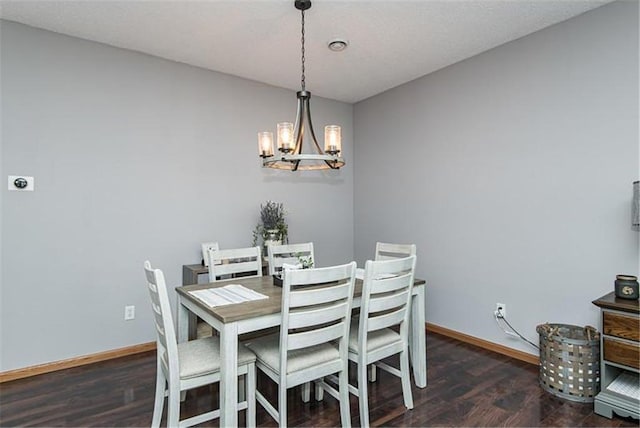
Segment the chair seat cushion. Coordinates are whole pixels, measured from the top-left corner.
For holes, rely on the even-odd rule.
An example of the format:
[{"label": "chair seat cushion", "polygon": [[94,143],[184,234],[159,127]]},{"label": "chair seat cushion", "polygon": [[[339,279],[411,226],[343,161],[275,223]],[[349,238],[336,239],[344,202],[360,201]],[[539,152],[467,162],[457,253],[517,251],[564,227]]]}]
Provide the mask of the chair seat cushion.
[{"label": "chair seat cushion", "polygon": [[[395,343],[402,342],[400,334],[388,328],[369,332],[367,336],[367,352],[369,352],[384,346]],[[353,319],[350,326],[349,343],[349,351],[355,353],[359,353],[358,335],[359,331],[359,319]]]},{"label": "chair seat cushion", "polygon": [[[220,370],[220,352],[219,337],[215,336],[179,343],[178,344],[179,374],[181,379],[188,379],[217,372]],[[243,346],[238,346],[238,365],[244,365],[255,361],[256,358],[254,354]],[[166,353],[162,357],[163,365],[167,368]]]},{"label": "chair seat cushion", "polygon": [[[340,356],[337,346],[329,343],[324,343],[310,347],[288,351],[287,366],[287,374],[289,374],[327,362],[339,360]],[[279,373],[280,358],[279,334],[264,336],[253,340],[245,345],[254,352],[258,360],[267,366],[275,373]]]}]

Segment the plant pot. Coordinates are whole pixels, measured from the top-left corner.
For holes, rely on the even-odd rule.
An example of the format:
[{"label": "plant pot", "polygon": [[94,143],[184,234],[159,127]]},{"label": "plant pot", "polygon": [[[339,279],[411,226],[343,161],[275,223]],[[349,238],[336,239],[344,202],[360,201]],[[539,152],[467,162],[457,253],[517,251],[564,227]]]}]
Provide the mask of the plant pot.
[{"label": "plant pot", "polygon": [[278,230],[276,229],[267,229],[269,230],[265,230],[263,238],[264,242],[264,246],[265,252],[266,254],[266,248],[271,245],[281,245],[282,242],[280,234]]}]

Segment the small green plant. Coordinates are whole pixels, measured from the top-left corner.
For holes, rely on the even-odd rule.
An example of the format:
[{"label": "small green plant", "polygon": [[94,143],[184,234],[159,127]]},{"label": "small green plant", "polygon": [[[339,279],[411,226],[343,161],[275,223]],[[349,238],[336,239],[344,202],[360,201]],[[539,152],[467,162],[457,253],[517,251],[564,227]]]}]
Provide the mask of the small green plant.
[{"label": "small green plant", "polygon": [[304,256],[300,253],[296,253],[296,256],[300,264],[302,269],[309,269],[313,268],[314,264],[313,260],[312,260],[311,256]]},{"label": "small green plant", "polygon": [[288,243],[288,226],[285,217],[285,212],[283,204],[272,201],[266,201],[266,203],[260,205],[260,221],[255,227],[253,231],[253,236],[252,245],[256,246],[261,237],[263,243],[268,240],[274,238],[273,234],[276,234],[275,238],[284,243]]}]

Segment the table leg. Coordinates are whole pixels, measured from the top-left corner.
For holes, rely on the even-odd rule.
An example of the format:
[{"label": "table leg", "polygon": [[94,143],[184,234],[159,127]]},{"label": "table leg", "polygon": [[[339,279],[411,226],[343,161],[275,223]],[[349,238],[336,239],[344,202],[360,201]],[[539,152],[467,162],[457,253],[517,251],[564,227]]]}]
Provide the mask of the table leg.
[{"label": "table leg", "polygon": [[220,373],[220,427],[232,427],[237,426],[237,406],[238,392],[237,369],[237,354],[238,342],[237,323],[225,323],[220,332],[220,357],[221,362]]},{"label": "table leg", "polygon": [[411,349],[410,353],[414,372],[414,379],[417,386],[424,389],[427,385],[426,350],[425,324],[426,320],[425,313],[425,285],[416,287],[418,293],[413,296],[412,303],[411,339],[410,343]]}]

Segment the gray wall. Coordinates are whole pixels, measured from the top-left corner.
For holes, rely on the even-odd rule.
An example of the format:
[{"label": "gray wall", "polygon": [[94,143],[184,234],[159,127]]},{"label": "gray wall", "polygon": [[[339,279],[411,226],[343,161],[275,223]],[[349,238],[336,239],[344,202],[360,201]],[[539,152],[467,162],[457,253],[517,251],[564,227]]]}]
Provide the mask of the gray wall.
[{"label": "gray wall", "polygon": [[[155,340],[141,263],[146,259],[165,271],[170,286],[180,285],[182,264],[200,262],[200,242],[216,240],[225,248],[249,246],[261,203],[269,199],[283,202],[288,212],[291,242],[314,241],[319,266],[347,262],[353,259],[353,169],[351,165],[336,173],[295,174],[261,169],[257,151],[257,132],[295,116],[295,93],[241,79],[4,21],[1,25],[2,127],[1,174],[35,175],[35,193],[8,192],[3,183],[1,218],[2,247],[1,370],[8,370],[123,347]],[[316,126],[332,123],[342,124],[345,156],[350,164],[353,159],[353,106],[320,98],[312,99],[312,109]],[[136,305],[136,320],[123,321],[124,305]]]},{"label": "gray wall", "polygon": [[534,327],[545,322],[598,325],[598,309],[590,302],[611,290],[617,273],[638,274],[638,233],[631,230],[630,209],[633,181],[638,179],[638,4],[634,1],[616,2],[449,67],[355,105],[355,253],[358,263],[372,256],[376,240],[417,243],[419,276],[427,279],[427,321],[454,330],[537,355],[536,349],[501,332],[492,316],[496,302],[506,303],[509,322],[535,343],[539,339]]},{"label": "gray wall", "polygon": [[[638,273],[638,234],[630,229],[631,182],[638,178],[638,8],[636,2],[617,2],[465,61],[355,105],[314,98],[312,105],[315,124],[342,123],[348,167],[336,174],[301,176],[262,170],[256,154],[256,133],[296,114],[294,92],[2,21],[0,70],[2,98],[1,175],[20,174],[36,176],[35,193],[0,192],[1,371],[88,354],[154,340],[141,266],[146,258],[165,271],[170,285],[179,285],[181,264],[199,262],[199,242],[217,239],[223,247],[248,246],[260,203],[270,198],[284,202],[288,210],[292,241],[314,240],[319,265],[339,263],[354,257],[360,262],[372,256],[375,241],[416,242],[419,255],[418,275],[428,280],[427,321],[535,354],[532,348],[499,332],[491,315],[496,302],[507,303],[509,321],[535,342],[535,326],[546,321],[597,325],[598,313],[590,301],[612,290],[615,273]],[[123,306],[136,304],[136,321],[123,321]]]}]

